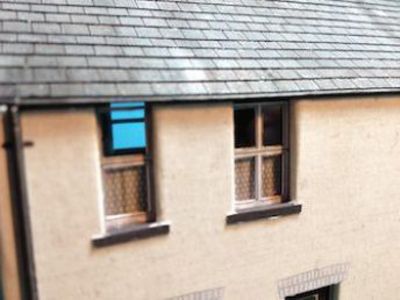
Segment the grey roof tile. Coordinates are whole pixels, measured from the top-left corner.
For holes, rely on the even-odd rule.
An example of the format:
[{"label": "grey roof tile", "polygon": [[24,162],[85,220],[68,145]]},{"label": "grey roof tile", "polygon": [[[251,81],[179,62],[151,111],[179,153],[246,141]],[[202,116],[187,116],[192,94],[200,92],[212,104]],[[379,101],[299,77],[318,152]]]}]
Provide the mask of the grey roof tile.
[{"label": "grey roof tile", "polygon": [[65,53],[65,49],[64,45],[52,45],[36,44],[34,49],[35,53],[40,54],[57,54],[61,55]]},{"label": "grey roof tile", "polygon": [[300,1],[217,0],[213,1],[125,0],[8,0],[0,5],[0,101],[18,94],[25,100],[46,98],[105,97],[105,101],[121,96],[175,99],[197,97],[234,97],[238,95],[297,95],[325,93],[400,89],[400,26],[398,22],[400,4],[383,0],[362,0],[369,10],[362,10],[346,0]]},{"label": "grey roof tile", "polygon": [[225,36],[223,31],[221,30],[203,30],[203,33],[206,37],[208,39],[222,40],[226,39],[226,36]]},{"label": "grey roof tile", "polygon": [[67,23],[71,21],[70,14],[51,13],[50,13],[46,13],[45,16],[46,21],[51,22],[67,22]]},{"label": "grey roof tile", "polygon": [[164,27],[168,26],[166,21],[164,19],[158,18],[142,18],[145,26],[154,27]]},{"label": "grey roof tile", "polygon": [[18,85],[17,92],[17,94],[21,97],[35,97],[46,96],[49,94],[50,90],[49,86],[46,84],[42,84],[38,83],[40,84],[22,84]]},{"label": "grey roof tile", "polygon": [[118,90],[122,96],[141,95],[149,95],[153,94],[153,91],[151,87],[151,84],[145,83],[122,83],[117,85]]},{"label": "grey roof tile", "polygon": [[[163,71],[157,70],[145,70],[129,69],[125,71],[127,71],[130,79],[134,82],[141,82],[160,81],[164,81],[164,73],[168,71],[161,70]],[[169,80],[165,80],[167,81],[171,81],[170,78]]]},{"label": "grey roof tile", "polygon": [[47,35],[47,42],[51,44],[67,44],[76,43],[76,37],[73,35],[65,35],[59,34],[57,35]]},{"label": "grey roof tile", "polygon": [[[32,22],[37,21],[42,22],[46,19],[45,18],[43,13],[37,13],[20,11],[18,13],[18,19],[26,20],[28,22]],[[1,17],[1,12],[0,14],[0,19]]]},{"label": "grey roof tile", "polygon": [[253,90],[257,93],[275,93],[279,92],[279,91],[276,86],[272,81],[264,81],[258,80],[260,81],[252,81],[248,82],[248,84],[252,90]]},{"label": "grey roof tile", "polygon": [[183,36],[188,39],[205,39],[205,35],[204,34],[201,30],[195,29],[182,29]]},{"label": "grey roof tile", "polygon": [[161,35],[166,38],[182,38],[184,37],[182,33],[179,29],[173,28],[161,28],[160,31]]},{"label": "grey roof tile", "polygon": [[292,80],[277,80],[273,82],[279,91],[283,90],[287,92],[298,92],[302,90],[297,86],[296,81]]},{"label": "grey roof tile", "polygon": [[130,56],[143,56],[144,54],[144,52],[142,48],[140,47],[123,47],[122,49],[125,55]]},{"label": "grey roof tile", "polygon": [[118,94],[119,91],[115,83],[105,83],[97,84],[95,83],[85,84],[85,94],[88,96],[104,96],[102,95],[108,96],[112,96]]},{"label": "grey roof tile", "polygon": [[5,32],[12,32],[16,33],[23,32],[30,32],[31,30],[31,23],[22,21],[4,21],[2,25],[2,30]]},{"label": "grey roof tile", "polygon": [[98,21],[97,17],[92,15],[87,15],[83,14],[81,15],[71,15],[71,21],[75,23],[93,24],[97,24],[98,22]]},{"label": "grey roof tile", "polygon": [[8,10],[1,10],[0,13],[0,20],[13,20],[17,18],[17,12]]},{"label": "grey roof tile", "polygon": [[124,25],[132,25],[143,26],[144,24],[142,19],[138,17],[120,17],[120,23]]},{"label": "grey roof tile", "polygon": [[61,33],[61,28],[60,24],[52,23],[48,23],[42,22],[44,23],[32,23],[32,28],[33,32],[44,33],[54,33],[56,34]]},{"label": "grey roof tile", "polygon": [[152,38],[153,37],[161,37],[161,34],[158,28],[146,27],[136,27],[135,29],[139,37],[148,37]]},{"label": "grey roof tile", "polygon": [[[67,12],[71,12],[71,8],[70,10],[68,6],[44,5],[42,4],[39,5],[33,4],[30,6],[30,10],[40,12],[56,12],[58,11],[63,12],[63,11]],[[75,12],[80,12],[79,8],[78,10],[77,8]],[[29,10],[29,8],[27,9],[20,9],[23,10]],[[4,8],[4,5],[3,6]]]},{"label": "grey roof tile", "polygon": [[98,35],[102,36],[107,35],[113,35],[115,34],[115,30],[113,26],[107,25],[90,25],[89,28],[91,34],[94,35]]},{"label": "grey roof tile", "polygon": [[217,67],[217,68],[222,69],[234,69],[239,67],[237,60],[233,59],[213,59],[214,62]]},{"label": "grey roof tile", "polygon": [[61,27],[62,27],[62,31],[63,33],[80,35],[89,34],[89,28],[87,25],[79,24],[62,24]]},{"label": "grey roof tile", "polygon": [[50,84],[50,96],[53,97],[62,97],[69,96],[67,97],[74,96],[81,96],[86,95],[85,88],[85,84],[79,83],[57,83],[55,84]]},{"label": "grey roof tile", "polygon": [[173,57],[194,57],[195,55],[192,49],[188,48],[168,48],[169,52],[169,55]]},{"label": "grey roof tile", "polygon": [[31,73],[34,73],[30,70],[25,68],[3,68],[5,69],[0,69],[0,82],[3,83],[9,83],[30,82],[34,82],[34,80],[32,80],[36,77]]},{"label": "grey roof tile", "polygon": [[175,2],[159,1],[158,3],[158,7],[162,10],[167,10],[167,11],[171,10],[175,11],[180,10],[179,6]]},{"label": "grey roof tile", "polygon": [[99,24],[106,25],[119,25],[121,23],[120,19],[116,16],[98,16]]},{"label": "grey roof tile", "polygon": [[144,47],[143,50],[145,55],[151,57],[167,57],[171,56],[170,52],[168,48],[160,48]]},{"label": "grey roof tile", "polygon": [[94,48],[93,46],[89,45],[66,45],[65,48],[66,53],[69,54],[88,55],[92,55],[95,53]]},{"label": "grey roof tile", "polygon": [[96,45],[95,47],[94,45],[95,54],[97,55],[104,56],[102,55],[109,56],[118,56],[123,54],[122,48],[121,47],[113,46],[106,46]]},{"label": "grey roof tile", "polygon": [[88,63],[86,57],[70,56],[59,56],[61,57],[57,57],[57,64],[61,67],[83,67],[88,66]]},{"label": "grey roof tile", "polygon": [[[6,85],[0,85],[0,92],[1,98],[0,98],[2,103],[8,103],[12,101],[15,97],[17,94],[16,89],[16,85],[14,84],[8,84]],[[11,101],[9,100],[12,99]]]},{"label": "grey roof tile", "polygon": [[[36,56],[31,56],[27,57],[26,66],[34,68],[37,67],[56,67],[58,66],[58,62],[57,57],[47,56],[38,56],[34,55]],[[21,57],[22,59],[24,58],[22,57]],[[0,62],[1,64],[1,59]]]},{"label": "grey roof tile", "polygon": [[113,57],[108,57],[102,56],[104,57],[96,56],[94,57],[88,57],[88,65],[91,67],[114,67],[117,63],[117,59]]},{"label": "grey roof tile", "polygon": [[165,94],[170,95],[178,95],[183,92],[181,92],[178,84],[176,83],[170,82],[172,83],[153,83],[152,86],[153,90],[161,90],[165,91]]},{"label": "grey roof tile", "polygon": [[178,86],[180,90],[183,94],[193,95],[200,94],[207,94],[207,91],[203,83],[197,82],[189,82],[187,83],[178,83]]},{"label": "grey roof tile", "polygon": [[158,7],[156,1],[150,1],[138,0],[140,1],[136,1],[136,3],[138,8],[147,9],[158,9]]},{"label": "grey roof tile", "polygon": [[[66,69],[64,73],[65,73],[68,78],[71,82],[88,82],[99,81],[101,77],[100,78],[99,72],[95,69],[82,69],[76,68],[78,69]],[[101,72],[101,74],[106,74],[109,72]]]},{"label": "grey roof tile", "polygon": [[17,37],[22,34],[18,34],[18,35],[15,33],[4,33],[0,32],[0,41],[4,42],[5,41],[10,42],[17,41]]},{"label": "grey roof tile", "polygon": [[226,83],[231,93],[233,92],[237,94],[240,94],[249,93],[253,92],[252,87],[245,81],[230,81]]},{"label": "grey roof tile", "polygon": [[33,53],[34,49],[34,45],[30,44],[22,43],[4,43],[1,51],[2,53],[13,54],[29,54]]},{"label": "grey roof tile", "polygon": [[207,91],[209,95],[218,94],[228,94],[230,93],[230,89],[228,87],[225,82],[206,82],[208,83],[204,84]]}]

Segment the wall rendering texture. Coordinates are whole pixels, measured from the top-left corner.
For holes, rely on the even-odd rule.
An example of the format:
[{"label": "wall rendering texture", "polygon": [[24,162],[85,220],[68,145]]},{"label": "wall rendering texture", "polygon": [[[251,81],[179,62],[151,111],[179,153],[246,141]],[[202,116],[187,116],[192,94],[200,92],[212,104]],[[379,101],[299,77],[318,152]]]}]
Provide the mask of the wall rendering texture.
[{"label": "wall rendering texture", "polygon": [[100,202],[102,198],[100,167],[100,150],[96,120],[93,110],[28,112],[23,117],[23,137],[34,142],[34,147],[25,150],[35,256],[41,299],[160,300],[192,292],[223,287],[226,300],[255,299],[279,299],[278,280],[304,272],[341,263],[349,264],[348,276],[341,285],[340,299],[396,299],[400,262],[397,257],[400,250],[399,213],[400,187],[400,98],[348,98],[331,100],[301,100],[292,103],[292,186],[293,198],[304,205],[300,215],[226,226],[224,217],[231,211],[233,198],[233,112],[231,103],[215,104],[157,105],[154,109],[154,135],[155,185],[160,221],[171,221],[171,231],[168,235],[101,248],[91,247],[91,237],[101,232]]}]

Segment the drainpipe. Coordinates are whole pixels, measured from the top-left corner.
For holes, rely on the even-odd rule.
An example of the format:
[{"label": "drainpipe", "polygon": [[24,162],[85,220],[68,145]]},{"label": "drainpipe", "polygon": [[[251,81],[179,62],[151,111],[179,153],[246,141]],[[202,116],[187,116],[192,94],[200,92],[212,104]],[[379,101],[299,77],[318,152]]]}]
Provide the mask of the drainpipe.
[{"label": "drainpipe", "polygon": [[25,165],[23,148],[25,145],[22,139],[22,134],[19,110],[18,106],[12,105],[7,108],[4,120],[4,127],[6,140],[5,147],[7,154],[8,168],[12,206],[18,263],[21,291],[21,296],[23,300],[38,300],[38,294],[36,280],[31,227],[28,197],[25,173]]}]

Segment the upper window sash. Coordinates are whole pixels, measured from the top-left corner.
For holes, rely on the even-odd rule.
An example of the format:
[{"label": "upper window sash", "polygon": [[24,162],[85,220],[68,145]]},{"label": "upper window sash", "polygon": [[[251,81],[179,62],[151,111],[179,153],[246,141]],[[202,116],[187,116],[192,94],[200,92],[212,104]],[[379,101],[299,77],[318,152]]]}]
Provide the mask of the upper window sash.
[{"label": "upper window sash", "polygon": [[105,156],[109,156],[131,154],[147,154],[148,143],[147,130],[147,124],[146,120],[148,115],[148,110],[144,102],[129,102],[127,103],[113,103],[109,105],[109,107],[103,109],[101,114],[102,122],[104,152]]},{"label": "upper window sash", "polygon": [[[270,150],[281,148],[282,150],[286,150],[289,148],[288,127],[288,102],[271,102],[269,103],[265,103],[239,104],[234,106],[235,114],[235,153],[238,154],[246,152],[267,152]],[[239,132],[236,132],[236,123],[241,121],[236,119],[236,117],[241,117],[236,113],[240,111],[247,112],[242,115],[243,118],[250,118],[250,112],[253,111],[253,115],[254,117],[252,122],[247,122],[247,128],[239,128]],[[276,118],[280,118],[278,125],[275,121],[275,127],[271,130],[269,135],[264,136],[269,127],[267,122],[271,122],[272,117]],[[270,114],[270,118],[265,118],[266,110],[275,108],[279,110],[277,115],[275,111],[275,117]],[[270,135],[275,134],[274,130],[278,131],[280,137],[275,136],[273,137]],[[251,136],[242,137],[246,133]],[[271,141],[279,141],[279,143],[271,143]],[[246,123],[246,119],[244,121],[243,123]]]}]

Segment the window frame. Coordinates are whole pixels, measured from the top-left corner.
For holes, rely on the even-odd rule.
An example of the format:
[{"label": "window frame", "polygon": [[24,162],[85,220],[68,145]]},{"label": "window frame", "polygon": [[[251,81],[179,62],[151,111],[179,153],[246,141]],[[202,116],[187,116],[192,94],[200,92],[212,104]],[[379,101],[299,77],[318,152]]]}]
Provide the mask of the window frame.
[{"label": "window frame", "polygon": [[[139,153],[147,154],[148,150],[149,142],[148,134],[150,133],[148,129],[148,120],[150,119],[151,111],[150,106],[146,103],[139,107],[119,107],[111,108],[111,103],[109,103],[108,106],[103,106],[101,110],[104,113],[101,113],[102,140],[103,150],[103,155],[107,157],[112,156],[126,155],[135,154],[141,154]],[[113,124],[135,122],[139,121],[143,121],[146,125],[145,129],[146,137],[146,147],[142,148],[130,149],[113,149],[113,139],[112,126]],[[140,109],[144,109],[144,118],[129,118],[121,120],[112,120],[111,113],[113,111],[139,110]]]},{"label": "window frame", "polygon": [[[290,202],[290,117],[290,106],[288,101],[272,101],[268,102],[234,103],[234,113],[238,110],[249,108],[253,108],[255,113],[254,122],[255,147],[244,147],[236,148],[234,140],[234,165],[237,160],[254,157],[255,161],[255,169],[254,173],[255,179],[254,185],[255,193],[255,199],[237,200],[235,191],[234,207],[236,212],[245,211],[251,209],[259,209],[271,207],[278,205],[283,205]],[[272,197],[263,197],[262,184],[262,161],[264,157],[272,157],[277,155],[281,156],[281,177],[280,181],[281,187],[281,195]],[[268,106],[278,106],[281,108],[282,134],[282,145],[263,145],[263,108]],[[236,125],[234,121],[234,131]]]},{"label": "window frame", "polygon": [[[144,106],[136,109],[144,109],[144,118],[133,118],[115,122],[111,121],[111,112],[121,110],[133,110],[129,107],[125,107],[111,108],[111,102],[98,108],[97,113],[100,124],[102,148],[101,163],[100,162],[103,192],[102,202],[103,200],[102,218],[103,226],[105,233],[113,233],[123,231],[130,227],[141,227],[145,224],[155,223],[157,219],[156,212],[156,205],[154,187],[154,172],[152,155],[153,151],[152,138],[152,106],[144,102]],[[108,215],[106,209],[107,202],[105,178],[107,170],[122,168],[138,167],[143,166],[146,173],[146,210],[142,212]],[[112,125],[116,123],[121,123],[139,119],[145,121],[145,131],[146,147],[134,149],[113,149],[112,129]],[[117,224],[119,220],[122,225],[114,227],[111,223]]]}]

